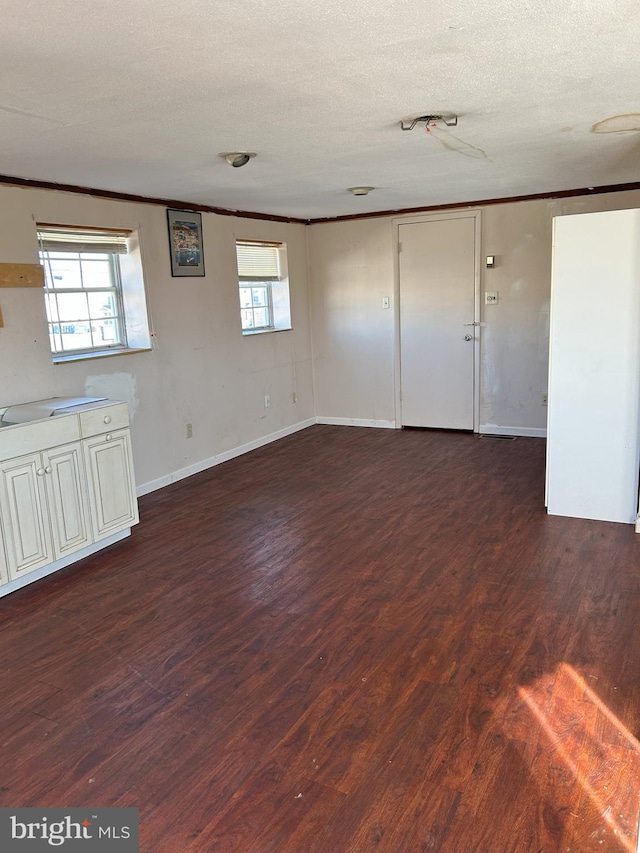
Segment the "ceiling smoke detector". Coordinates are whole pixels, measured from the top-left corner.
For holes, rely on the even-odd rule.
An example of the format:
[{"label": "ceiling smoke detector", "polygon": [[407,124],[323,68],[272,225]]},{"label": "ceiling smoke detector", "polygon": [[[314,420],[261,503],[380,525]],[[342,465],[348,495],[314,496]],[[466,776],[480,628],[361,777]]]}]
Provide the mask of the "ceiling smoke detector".
[{"label": "ceiling smoke detector", "polygon": [[351,187],[346,190],[350,192],[355,196],[364,196],[369,195],[367,194],[376,188],[369,186],[358,186],[354,187]]},{"label": "ceiling smoke detector", "polygon": [[417,124],[424,123],[427,128],[440,122],[444,123],[448,127],[453,127],[457,126],[458,117],[454,114],[445,115],[439,114],[426,114],[413,119],[401,120],[400,124],[402,131],[409,131],[414,129]]},{"label": "ceiling smoke detector", "polygon": [[252,158],[256,157],[256,153],[250,152],[223,152],[218,155],[226,160],[232,167],[237,168],[245,165]]}]

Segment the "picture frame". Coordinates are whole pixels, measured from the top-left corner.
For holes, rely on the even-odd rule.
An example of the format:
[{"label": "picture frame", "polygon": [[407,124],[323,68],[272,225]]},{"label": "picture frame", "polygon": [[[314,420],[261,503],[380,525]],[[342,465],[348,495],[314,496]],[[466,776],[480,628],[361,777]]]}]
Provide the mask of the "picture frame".
[{"label": "picture frame", "polygon": [[167,209],[167,216],[171,262],[171,275],[175,277],[196,276],[205,276],[201,213],[174,209]]}]

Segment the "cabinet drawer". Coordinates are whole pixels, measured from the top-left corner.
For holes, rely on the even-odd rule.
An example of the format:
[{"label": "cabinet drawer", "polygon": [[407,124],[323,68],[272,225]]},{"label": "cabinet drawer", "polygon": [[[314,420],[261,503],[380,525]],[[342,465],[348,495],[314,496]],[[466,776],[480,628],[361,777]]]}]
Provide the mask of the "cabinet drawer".
[{"label": "cabinet drawer", "polygon": [[0,430],[0,461],[7,460],[31,453],[40,451],[45,448],[67,443],[80,439],[77,416],[73,415],[60,415],[37,421],[5,427]]},{"label": "cabinet drawer", "polygon": [[113,405],[97,408],[86,411],[80,413],[80,426],[82,437],[86,438],[122,428],[127,427],[129,423],[128,408],[126,403],[121,403]]}]

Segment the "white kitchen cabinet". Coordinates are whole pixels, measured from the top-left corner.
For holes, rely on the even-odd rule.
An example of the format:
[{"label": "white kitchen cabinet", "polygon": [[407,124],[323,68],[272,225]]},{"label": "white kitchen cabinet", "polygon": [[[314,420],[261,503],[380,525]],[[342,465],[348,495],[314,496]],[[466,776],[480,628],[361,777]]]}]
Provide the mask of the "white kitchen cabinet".
[{"label": "white kitchen cabinet", "polygon": [[0,473],[10,579],[14,579],[84,547],[91,541],[84,497],[84,472],[80,443],[74,443],[38,453],[31,454],[0,463]]},{"label": "white kitchen cabinet", "polygon": [[44,452],[45,473],[43,477],[47,491],[49,512],[54,551],[54,555],[56,559],[80,549],[91,542],[90,521],[84,487],[84,469],[81,443],[73,443]]},{"label": "white kitchen cabinet", "polygon": [[2,519],[0,516],[0,586],[7,583],[9,579],[8,576],[8,569],[6,559],[6,553],[4,536],[2,523]]},{"label": "white kitchen cabinet", "polygon": [[15,579],[20,573],[34,570],[53,561],[53,548],[49,530],[48,513],[44,483],[40,482],[37,471],[44,469],[41,454],[31,454],[0,464],[0,483],[2,503],[2,513],[7,542],[7,555],[11,580]]},{"label": "white kitchen cabinet", "polygon": [[132,476],[130,437],[128,429],[87,439],[83,442],[90,495],[90,502],[94,535],[97,540],[128,527],[138,522],[138,511]]},{"label": "white kitchen cabinet", "polygon": [[105,400],[72,407],[60,414],[0,429],[0,596],[129,535],[131,526],[138,522],[127,404]]}]

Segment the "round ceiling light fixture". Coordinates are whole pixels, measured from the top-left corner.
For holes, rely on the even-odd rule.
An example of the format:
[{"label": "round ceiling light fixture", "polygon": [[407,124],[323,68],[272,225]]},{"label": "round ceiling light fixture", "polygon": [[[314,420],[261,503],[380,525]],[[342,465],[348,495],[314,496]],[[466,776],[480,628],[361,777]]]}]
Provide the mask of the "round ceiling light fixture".
[{"label": "round ceiling light fixture", "polygon": [[364,196],[368,195],[371,191],[375,189],[375,187],[367,186],[357,186],[355,187],[351,187],[346,190],[350,192],[355,196]]},{"label": "round ceiling light fixture", "polygon": [[237,168],[245,165],[252,158],[256,157],[256,153],[252,152],[223,152],[218,155],[226,160],[232,167]]}]

